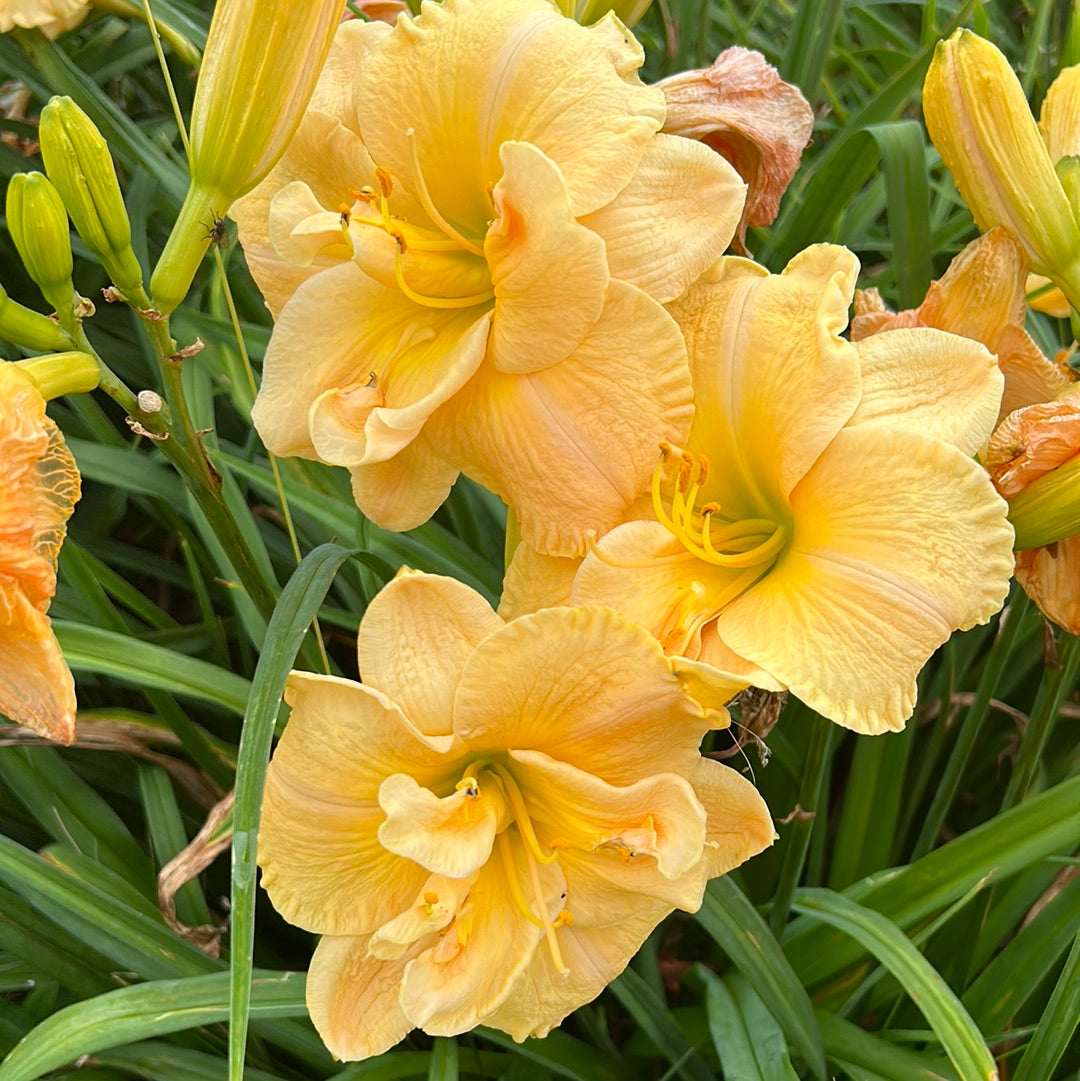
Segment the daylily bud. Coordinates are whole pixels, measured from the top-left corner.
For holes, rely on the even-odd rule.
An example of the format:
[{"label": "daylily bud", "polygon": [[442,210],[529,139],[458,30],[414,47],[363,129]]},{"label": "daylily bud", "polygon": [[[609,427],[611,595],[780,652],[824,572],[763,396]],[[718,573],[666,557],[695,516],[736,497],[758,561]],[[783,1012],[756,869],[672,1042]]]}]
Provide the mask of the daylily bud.
[{"label": "daylily bud", "polygon": [[642,18],[651,5],[652,0],[554,0],[556,6],[566,15],[584,25],[590,25],[600,20],[609,12],[613,12],[625,26],[632,27]]},{"label": "daylily bud", "polygon": [[1061,158],[1080,154],[1080,64],[1062,70],[1049,87],[1040,112],[1039,127],[1051,159],[1057,163]]},{"label": "daylily bud", "polygon": [[74,289],[71,278],[73,266],[67,213],[60,195],[43,174],[32,172],[15,174],[9,183],[6,204],[8,229],[29,275],[38,285],[47,301],[52,304],[63,325],[73,320]]},{"label": "daylily bud", "polygon": [[1029,255],[1034,270],[1060,282],[1074,301],[1080,298],[1080,228],[1021,87],[1006,58],[995,46],[967,30],[960,30],[938,45],[924,84],[923,107],[928,131],[981,230],[986,231],[995,225],[1007,225],[1019,237]]},{"label": "daylily bud", "polygon": [[80,236],[89,249],[97,255],[119,291],[130,299],[142,293],[141,269],[132,249],[130,225],[107,144],[92,121],[70,97],[53,97],[41,113],[39,128],[41,151],[49,178],[59,192]]},{"label": "daylily bud", "polygon": [[1080,533],[1080,454],[1032,483],[1010,501],[1009,518],[1016,532],[1015,549],[1020,550],[1042,547]]},{"label": "daylily bud", "polygon": [[70,338],[55,321],[10,299],[4,289],[0,285],[0,338],[30,349],[45,351],[66,349],[72,344]]},{"label": "daylily bud", "polygon": [[85,393],[93,390],[99,385],[100,368],[95,358],[88,354],[76,351],[68,351],[14,362],[15,366],[32,380],[43,398],[49,400],[70,393]]},{"label": "daylily bud", "polygon": [[232,202],[250,190],[269,173],[291,139],[308,104],[343,11],[343,0],[218,0],[214,13],[194,98],[190,134],[191,183],[179,217],[152,277],[151,291],[155,306],[166,314],[183,300],[207,247],[215,220],[226,213]]}]

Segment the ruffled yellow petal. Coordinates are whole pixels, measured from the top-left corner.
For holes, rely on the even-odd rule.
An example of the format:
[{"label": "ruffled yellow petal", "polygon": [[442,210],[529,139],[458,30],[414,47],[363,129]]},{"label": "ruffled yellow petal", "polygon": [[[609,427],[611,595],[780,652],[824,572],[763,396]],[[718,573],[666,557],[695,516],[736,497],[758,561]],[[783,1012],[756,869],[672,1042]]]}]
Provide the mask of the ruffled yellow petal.
[{"label": "ruffled yellow petal", "polygon": [[693,374],[696,414],[687,449],[708,454],[710,470],[702,498],[716,500],[727,515],[737,518],[782,515],[788,493],[851,415],[858,401],[860,382],[858,357],[853,346],[838,336],[845,327],[858,267],[856,258],[844,248],[820,244],[797,255],[781,275],[772,275],[746,260],[728,258],[670,308],[685,334]]},{"label": "ruffled yellow petal", "polygon": [[433,874],[426,879],[411,908],[381,926],[370,939],[369,949],[371,956],[386,960],[396,960],[412,950],[414,955],[419,952],[418,944],[424,944],[421,940],[433,941],[429,936],[442,933],[463,907],[477,878],[475,873],[461,880]]},{"label": "ruffled yellow petal", "polygon": [[0,7],[0,33],[7,33],[16,27],[41,30],[48,38],[55,38],[59,33],[73,29],[79,24],[89,11],[89,0],[6,0]]},{"label": "ruffled yellow petal", "polygon": [[860,403],[849,421],[849,427],[865,425],[906,430],[952,443],[971,456],[988,440],[998,416],[1004,380],[994,355],[977,341],[929,328],[889,330],[862,340],[857,345],[863,381]]},{"label": "ruffled yellow petal", "polygon": [[414,1027],[399,1006],[398,997],[405,960],[389,961],[378,960],[368,955],[370,936],[326,937],[321,938],[313,956],[307,978],[306,997],[310,1016],[324,1043],[336,1058],[349,1061],[379,1055],[395,1046]]},{"label": "ruffled yellow petal", "polygon": [[664,439],[679,439],[689,426],[692,394],[683,343],[677,327],[659,304],[631,285],[612,279],[602,315],[573,356],[550,369],[521,377],[484,369],[429,422],[432,441],[469,476],[501,496],[520,516],[522,539],[550,555],[581,555],[588,533],[608,530],[647,482],[655,464],[658,443]]},{"label": "ruffled yellow petal", "polygon": [[[281,312],[266,356],[263,383],[251,415],[261,437],[273,454],[315,457],[333,464],[359,466],[392,458],[414,437],[434,409],[448,399],[472,376],[484,357],[489,317],[470,311],[433,313],[423,327],[416,325],[414,304],[399,292],[380,285],[349,262],[332,268],[303,283]],[[311,357],[312,341],[319,343],[317,356]]]},{"label": "ruffled yellow petal", "polygon": [[385,850],[377,841],[376,830],[385,816],[377,802],[381,783],[407,762],[410,775],[428,786],[445,779],[452,737],[424,737],[382,693],[339,678],[292,673],[285,696],[293,712],[268,770],[259,851],[264,885],[278,910],[294,923],[322,933],[359,934],[371,931],[410,902],[427,875],[420,867]]},{"label": "ruffled yellow petal", "polygon": [[458,469],[451,465],[432,448],[424,430],[389,461],[355,467],[350,471],[353,497],[360,510],[374,523],[385,529],[399,531],[411,529],[426,522],[445,500],[459,474]]},{"label": "ruffled yellow petal", "polygon": [[[360,676],[364,684],[383,692],[400,707],[409,720],[426,735],[451,734],[453,702],[465,663],[478,644],[505,624],[478,593],[452,578],[401,572],[375,596],[364,614],[357,641]],[[416,678],[417,658],[423,658],[425,676],[421,681]]]},{"label": "ruffled yellow petal", "polygon": [[689,779],[708,816],[708,827],[704,859],[704,877],[712,878],[728,872],[771,845],[777,837],[768,807],[752,783],[735,770],[712,760],[702,759]]},{"label": "ruffled yellow petal", "polygon": [[[660,134],[649,143],[639,167],[628,184],[612,201],[581,220],[603,238],[612,275],[637,286],[665,304],[679,296],[723,254],[735,232],[745,195],[745,186],[734,169],[702,143]],[[656,218],[654,228],[643,227],[643,223]]]},{"label": "ruffled yellow petal", "polygon": [[604,243],[600,236],[574,219],[565,182],[557,165],[530,143],[506,142],[499,151],[504,173],[492,192],[496,216],[484,244],[495,293],[495,313],[490,350],[491,361],[502,371],[524,373],[549,367],[570,355],[597,321],[603,308],[609,275]]},{"label": "ruffled yellow petal", "polygon": [[502,823],[503,802],[489,799],[482,787],[478,793],[463,786],[440,798],[406,774],[396,774],[387,778],[380,787],[379,804],[387,817],[378,830],[379,841],[386,850],[418,864],[433,873],[452,878],[464,878],[477,872],[489,859],[497,829]]},{"label": "ruffled yellow petal", "polygon": [[401,21],[361,69],[357,91],[365,140],[375,160],[414,190],[420,173],[434,203],[453,226],[475,240],[483,238],[492,209],[486,193],[502,176],[498,147],[507,139],[532,143],[559,165],[567,182],[575,216],[586,214],[609,202],[629,181],[647,144],[664,119],[663,93],[624,76],[642,63],[642,51],[629,33],[616,46],[608,29],[586,29],[564,18],[545,0],[507,0],[496,5],[469,0],[456,0],[439,5],[427,4],[418,19]]},{"label": "ruffled yellow petal", "polygon": [[658,772],[683,772],[696,757],[701,737],[708,726],[686,698],[659,647],[651,637],[608,609],[549,609],[515,620],[480,644],[464,669],[455,704],[455,732],[478,754],[493,746],[538,750],[613,784],[629,784]]},{"label": "ruffled yellow petal", "polygon": [[[399,999],[407,1016],[431,1035],[455,1035],[475,1027],[505,1000],[514,982],[540,946],[543,931],[510,900],[516,892],[532,896],[530,874],[521,844],[506,840],[509,866],[500,859],[491,860],[479,875],[455,921],[437,942],[407,965]],[[557,913],[564,880],[560,869],[554,864],[537,868],[546,903]]]},{"label": "ruffled yellow petal", "polygon": [[504,575],[503,591],[498,610],[501,617],[506,620],[545,608],[570,604],[572,583],[580,563],[580,559],[542,555],[529,545],[523,543],[518,545]]},{"label": "ruffled yellow petal", "polygon": [[717,631],[732,649],[768,670],[811,707],[844,726],[867,734],[900,729],[914,707],[915,677],[933,651],[953,632],[987,620],[1004,600],[1012,567],[1012,530],[983,470],[954,447],[909,433],[867,426],[841,432],[791,495],[795,533],[790,547],[767,575],[718,616]]},{"label": "ruffled yellow petal", "polygon": [[[676,774],[659,774],[617,787],[569,764],[554,759],[539,751],[512,751],[514,779],[531,798],[533,820],[543,834],[544,828],[574,849],[600,854],[620,865],[633,861],[653,862],[658,873],[671,881],[684,876],[701,858],[705,835],[706,814],[689,783]],[[577,919],[575,895],[569,889],[564,903]]]},{"label": "ruffled yellow petal", "polygon": [[658,923],[671,911],[671,905],[639,901],[617,921],[599,928],[570,926],[559,931],[560,947],[568,972],[557,972],[547,950],[537,950],[528,968],[518,976],[504,1002],[484,1018],[484,1024],[506,1032],[520,1043],[530,1036],[544,1036],[574,1010],[590,1001],[625,969],[628,962]]}]

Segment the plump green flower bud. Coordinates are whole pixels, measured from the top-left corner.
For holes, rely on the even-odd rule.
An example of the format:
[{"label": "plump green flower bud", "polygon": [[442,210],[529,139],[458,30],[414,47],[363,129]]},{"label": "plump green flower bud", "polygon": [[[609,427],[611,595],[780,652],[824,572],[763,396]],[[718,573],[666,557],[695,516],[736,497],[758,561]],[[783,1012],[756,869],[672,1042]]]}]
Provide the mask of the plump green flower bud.
[{"label": "plump green flower bud", "polygon": [[41,150],[48,176],[61,196],[73,223],[86,246],[98,256],[117,289],[126,297],[144,303],[141,269],[132,249],[130,225],[108,146],[93,122],[70,97],[52,97],[41,113],[39,131]]},{"label": "plump green flower bud", "polygon": [[212,235],[215,219],[225,214],[233,201],[249,191],[270,172],[290,141],[309,102],[344,8],[344,0],[217,0],[195,93],[190,130],[191,184],[179,218],[152,276],[151,293],[155,307],[163,313],[171,312],[185,296]]},{"label": "plump green flower bud", "polygon": [[89,392],[99,386],[100,368],[94,356],[78,351],[68,351],[14,362],[17,367],[33,381],[43,398],[50,400],[65,394]]},{"label": "plump green flower bud", "polygon": [[1080,454],[1076,456],[1029,484],[1009,501],[1009,518],[1016,532],[1015,547],[1017,551],[1041,547],[1080,533]]},{"label": "plump green flower bud", "polygon": [[59,193],[43,174],[31,172],[14,175],[9,183],[6,204],[8,229],[29,275],[36,282],[45,298],[55,309],[62,325],[66,327],[73,322],[74,289],[71,278],[73,266],[67,213]]},{"label": "plump green flower bud", "polygon": [[651,5],[652,0],[555,0],[556,6],[566,15],[585,25],[590,25],[600,20],[609,12],[613,12],[625,26],[632,27],[642,18]]},{"label": "plump green flower bud", "polygon": [[66,350],[72,345],[71,339],[55,321],[10,299],[5,290],[0,285],[0,338],[31,350],[48,351]]}]

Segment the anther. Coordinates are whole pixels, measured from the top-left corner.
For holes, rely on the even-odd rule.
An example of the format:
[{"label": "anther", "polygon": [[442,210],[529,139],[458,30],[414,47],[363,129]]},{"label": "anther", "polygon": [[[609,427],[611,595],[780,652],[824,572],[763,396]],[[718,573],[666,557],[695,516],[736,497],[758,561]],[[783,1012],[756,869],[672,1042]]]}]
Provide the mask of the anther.
[{"label": "anther", "polygon": [[384,198],[389,198],[393,190],[393,183],[391,175],[385,168],[378,166],[375,171],[376,178]]},{"label": "anther", "polygon": [[425,904],[432,906],[438,903],[439,899],[438,895],[433,891],[426,891],[423,896]]}]

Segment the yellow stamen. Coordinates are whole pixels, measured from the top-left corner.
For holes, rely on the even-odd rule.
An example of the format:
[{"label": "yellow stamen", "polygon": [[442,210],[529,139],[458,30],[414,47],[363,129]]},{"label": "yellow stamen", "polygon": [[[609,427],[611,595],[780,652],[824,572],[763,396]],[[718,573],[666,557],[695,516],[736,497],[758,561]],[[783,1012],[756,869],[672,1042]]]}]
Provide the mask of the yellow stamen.
[{"label": "yellow stamen", "polygon": [[450,225],[434,205],[424,179],[420,165],[414,128],[409,128],[406,132],[417,190],[418,199],[430,218],[446,236],[452,239],[462,248],[480,257],[484,256],[483,248],[465,237]]},{"label": "yellow stamen", "polygon": [[512,807],[516,823],[527,848],[538,861],[546,865],[555,862],[559,856],[557,851],[546,854],[542,851],[531,822],[531,817],[520,790],[512,776],[503,766],[493,763],[489,766],[499,779],[505,795]]},{"label": "yellow stamen", "polygon": [[411,300],[420,305],[440,309],[461,309],[485,303],[494,299],[494,289],[468,296],[448,298],[427,296],[412,289],[405,280],[402,265],[403,238],[392,233],[399,242],[394,261],[394,272],[395,280],[402,292]]},{"label": "yellow stamen", "polygon": [[569,926],[574,922],[574,918],[571,912],[564,907],[558,914],[556,919],[553,924],[555,929],[562,927]]}]

